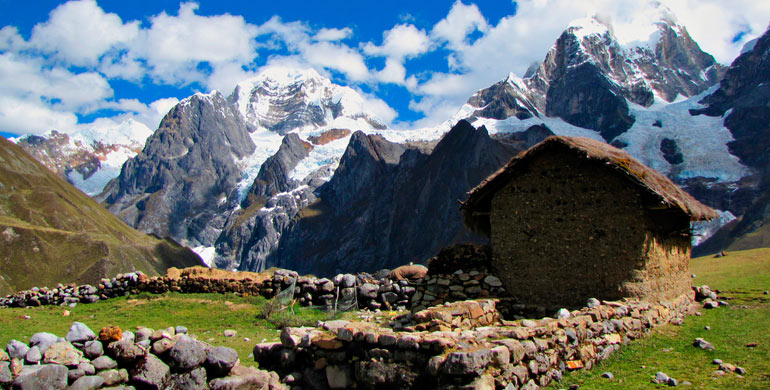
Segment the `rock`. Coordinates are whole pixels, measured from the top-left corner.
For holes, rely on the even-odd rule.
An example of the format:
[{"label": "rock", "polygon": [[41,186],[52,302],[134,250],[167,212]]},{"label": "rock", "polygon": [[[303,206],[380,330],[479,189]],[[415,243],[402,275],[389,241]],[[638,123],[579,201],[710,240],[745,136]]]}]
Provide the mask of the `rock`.
[{"label": "rock", "polygon": [[589,298],[586,304],[587,307],[589,308],[593,308],[598,306],[601,304],[599,300],[595,298]]},{"label": "rock", "polygon": [[723,362],[721,359],[715,359],[717,358],[713,359],[711,363],[716,365],[720,365],[724,363]]},{"label": "rock", "polygon": [[0,350],[0,361],[8,361],[11,359],[8,354],[4,350]]},{"label": "rock", "polygon": [[210,390],[238,390],[261,389],[285,389],[285,386],[282,385],[278,376],[275,372],[269,372],[249,367],[244,367],[240,365],[236,365],[233,369],[230,376],[222,378],[217,378],[209,382]]},{"label": "rock", "polygon": [[358,287],[358,295],[364,298],[376,299],[378,292],[379,288],[377,285],[370,283],[365,283]]},{"label": "rock", "polygon": [[100,376],[83,376],[75,381],[69,388],[69,390],[92,390],[99,389],[104,383],[104,379]]},{"label": "rock", "polygon": [[96,371],[95,367],[91,363],[81,362],[78,366],[79,369],[83,370],[83,371],[87,376],[92,375],[94,375]]},{"label": "rock", "polygon": [[564,308],[561,308],[556,312],[555,317],[557,319],[566,319],[570,318],[571,314],[570,311]]},{"label": "rock", "polygon": [[745,368],[738,366],[736,366],[735,369],[735,373],[741,375],[745,375],[746,373],[747,372]]},{"label": "rock", "polygon": [[453,352],[449,353],[442,367],[442,372],[449,375],[466,375],[474,373],[478,374],[482,372],[490,362],[491,358],[491,352],[487,349],[480,349],[480,350],[469,352]]},{"label": "rock", "polygon": [[8,356],[12,359],[17,359],[22,360],[25,358],[26,354],[29,350],[29,346],[24,343],[14,339],[9,342],[6,347],[6,352],[7,350]]},{"label": "rock", "polygon": [[175,327],[175,333],[178,334],[187,334],[188,332],[188,331],[187,327],[179,325]]},{"label": "rock", "polygon": [[327,365],[325,369],[328,384],[331,389],[345,389],[351,387],[353,383],[351,371],[349,367],[345,366]]},{"label": "rock", "polygon": [[696,338],[693,344],[695,347],[706,350],[714,350],[715,348],[712,344],[705,340],[701,338]]},{"label": "rock", "polygon": [[168,351],[169,365],[173,368],[180,371],[189,371],[201,365],[205,360],[207,356],[207,351],[204,344],[185,335],[180,335],[172,348]]},{"label": "rock", "polygon": [[132,342],[135,342],[135,335],[133,332],[129,331],[123,331],[120,340]]},{"label": "rock", "polygon": [[84,353],[87,358],[92,359],[98,358],[104,354],[104,350],[103,345],[100,341],[92,340],[85,343],[84,349]]},{"label": "rock", "polygon": [[42,359],[42,355],[39,348],[37,346],[33,346],[35,347],[30,348],[26,354],[25,357],[25,362],[29,364],[38,364]]},{"label": "rock", "polygon": [[10,362],[6,361],[0,361],[0,386],[10,384],[13,380],[13,376],[10,369]]},{"label": "rock", "polygon": [[745,346],[749,348],[754,348],[758,346],[758,343],[754,342],[749,342],[751,343],[747,343]]},{"label": "rock", "polygon": [[116,361],[107,356],[102,356],[95,359],[91,362],[95,369],[98,371],[108,370],[116,368],[118,365]]},{"label": "rock", "polygon": [[135,342],[138,343],[144,340],[149,340],[151,335],[153,334],[154,330],[149,328],[140,328],[142,329],[138,329],[135,333]]},{"label": "rock", "polygon": [[678,386],[678,381],[674,378],[669,377],[668,381],[665,383],[669,386]]},{"label": "rock", "polygon": [[614,375],[610,372],[605,372],[601,374],[601,377],[609,379],[614,379]]},{"label": "rock", "polygon": [[158,356],[162,356],[164,354],[170,349],[172,348],[175,343],[171,340],[167,339],[161,339],[156,341],[152,345],[152,353]]},{"label": "rock", "polygon": [[45,389],[49,390],[60,389],[65,389],[67,386],[68,369],[63,366],[54,364],[50,365],[45,365],[31,366],[25,367],[15,379],[13,383],[13,388],[19,390],[36,390]]},{"label": "rock", "polygon": [[66,342],[58,342],[49,347],[44,355],[43,362],[47,364],[58,364],[66,366],[76,366],[80,361],[83,355],[82,352],[77,349],[70,343],[65,341]]},{"label": "rock", "polygon": [[167,390],[208,390],[207,378],[205,369],[202,366],[189,372],[171,374],[168,383]]},{"label": "rock", "polygon": [[503,284],[501,280],[495,276],[491,275],[488,275],[487,277],[483,279],[483,282],[492,287],[501,287]]},{"label": "rock", "polygon": [[110,370],[102,371],[97,374],[99,376],[104,380],[104,386],[113,386],[128,381],[128,376],[126,370],[124,369],[119,370],[115,369]]},{"label": "rock", "polygon": [[137,362],[136,366],[131,370],[130,377],[131,381],[144,389],[160,390],[164,388],[170,377],[170,367],[163,362],[153,354],[147,354]]},{"label": "rock", "polygon": [[68,342],[73,343],[79,343],[83,344],[88,341],[96,339],[95,333],[86,325],[80,322],[74,322],[67,334],[65,338]]},{"label": "rock", "polygon": [[73,368],[75,369],[70,369],[68,372],[68,380],[69,382],[73,382],[82,377],[85,376],[85,372],[82,369],[78,368]]},{"label": "rock", "polygon": [[234,349],[220,346],[212,349],[209,352],[204,363],[204,367],[206,368],[209,378],[214,378],[226,376],[238,361],[238,354]]},{"label": "rock", "polygon": [[116,341],[107,345],[106,351],[108,355],[115,359],[118,363],[127,365],[132,364],[138,360],[144,355],[146,354],[145,350],[133,343],[125,341]]},{"label": "rock", "polygon": [[655,374],[654,380],[653,378],[653,383],[663,384],[667,383],[669,379],[668,375],[660,371]]},{"label": "rock", "polygon": [[537,323],[535,321],[528,319],[524,319],[526,320],[522,320],[521,325],[528,328],[533,328],[537,327]]},{"label": "rock", "polygon": [[41,354],[44,354],[47,349],[52,345],[57,342],[58,336],[51,333],[44,332],[40,332],[34,334],[30,339],[30,346],[37,346],[39,349]]},{"label": "rock", "polygon": [[228,329],[223,331],[223,336],[226,337],[234,337],[237,335],[237,331],[230,329]]}]

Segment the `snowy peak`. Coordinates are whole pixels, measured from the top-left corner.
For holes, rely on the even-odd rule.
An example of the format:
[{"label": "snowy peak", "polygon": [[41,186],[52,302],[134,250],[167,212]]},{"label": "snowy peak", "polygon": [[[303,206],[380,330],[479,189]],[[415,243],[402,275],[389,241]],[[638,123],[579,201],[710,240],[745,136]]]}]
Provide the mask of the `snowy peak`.
[{"label": "snowy peak", "polygon": [[128,119],[117,125],[85,128],[69,132],[61,132],[53,130],[43,135],[26,135],[13,140],[27,152],[55,173],[89,195],[95,195],[102,191],[107,182],[118,175],[123,162],[139,153],[142,149],[145,141],[153,132],[146,126],[132,119]]},{"label": "snowy peak", "polygon": [[249,124],[265,128],[283,135],[296,129],[303,130],[331,126],[343,128],[384,129],[385,125],[368,109],[362,96],[352,89],[334,84],[329,79],[322,76],[312,69],[299,70],[289,68],[273,67],[267,69],[255,77],[244,81],[238,84],[229,99],[238,109]]}]

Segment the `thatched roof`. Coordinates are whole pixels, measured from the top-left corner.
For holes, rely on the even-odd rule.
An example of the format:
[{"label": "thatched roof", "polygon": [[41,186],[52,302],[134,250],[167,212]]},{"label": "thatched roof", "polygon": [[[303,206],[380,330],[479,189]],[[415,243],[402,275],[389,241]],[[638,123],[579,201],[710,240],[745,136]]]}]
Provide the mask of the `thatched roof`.
[{"label": "thatched roof", "polygon": [[660,206],[681,211],[689,216],[692,221],[712,219],[719,216],[714,210],[698,201],[662,174],[644,165],[632,157],[626,152],[603,142],[587,138],[579,137],[551,136],[528,150],[522,152],[468,193],[468,198],[461,206],[464,221],[467,226],[473,229],[479,225],[475,219],[477,213],[485,214],[489,212],[491,207],[491,200],[495,193],[502,188],[520,172],[521,162],[555,147],[565,147],[584,158],[597,161],[618,172],[643,190],[648,192],[660,201]]}]

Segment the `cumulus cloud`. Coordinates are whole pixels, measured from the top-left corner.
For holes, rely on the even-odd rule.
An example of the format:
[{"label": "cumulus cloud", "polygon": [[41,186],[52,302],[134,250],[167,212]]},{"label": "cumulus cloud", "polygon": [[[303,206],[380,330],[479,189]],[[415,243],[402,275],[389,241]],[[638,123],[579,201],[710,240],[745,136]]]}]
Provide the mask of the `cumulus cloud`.
[{"label": "cumulus cloud", "polygon": [[319,41],[337,41],[345,39],[351,36],[353,31],[350,28],[346,27],[341,29],[333,28],[321,28],[313,37],[314,40]]},{"label": "cumulus cloud", "polygon": [[438,41],[446,41],[451,48],[459,48],[467,44],[467,39],[468,35],[475,31],[485,32],[488,28],[488,23],[475,4],[465,5],[459,0],[454,3],[447,16],[436,24],[431,31],[431,37]]},{"label": "cumulus cloud", "polygon": [[54,9],[50,14],[48,20],[35,26],[32,31],[30,44],[44,52],[53,54],[58,58],[70,64],[81,66],[96,64],[101,56],[106,52],[116,47],[128,44],[136,37],[139,31],[139,23],[135,21],[124,24],[119,16],[113,13],[106,13],[97,5],[95,0],[80,0],[65,3]]}]

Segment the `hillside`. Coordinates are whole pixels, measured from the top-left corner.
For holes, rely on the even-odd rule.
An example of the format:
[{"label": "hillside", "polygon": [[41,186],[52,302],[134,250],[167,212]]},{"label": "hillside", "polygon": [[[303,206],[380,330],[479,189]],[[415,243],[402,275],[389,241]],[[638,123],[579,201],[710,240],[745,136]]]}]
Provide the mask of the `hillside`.
[{"label": "hillside", "polygon": [[201,264],[200,258],[192,252],[170,241],[157,239],[134,230],[111,214],[102,206],[59,177],[27,154],[18,146],[0,136],[0,294],[36,286],[53,286],[61,282],[97,283],[101,277],[134,270],[140,270],[150,275],[162,274],[170,266],[183,267]]}]

